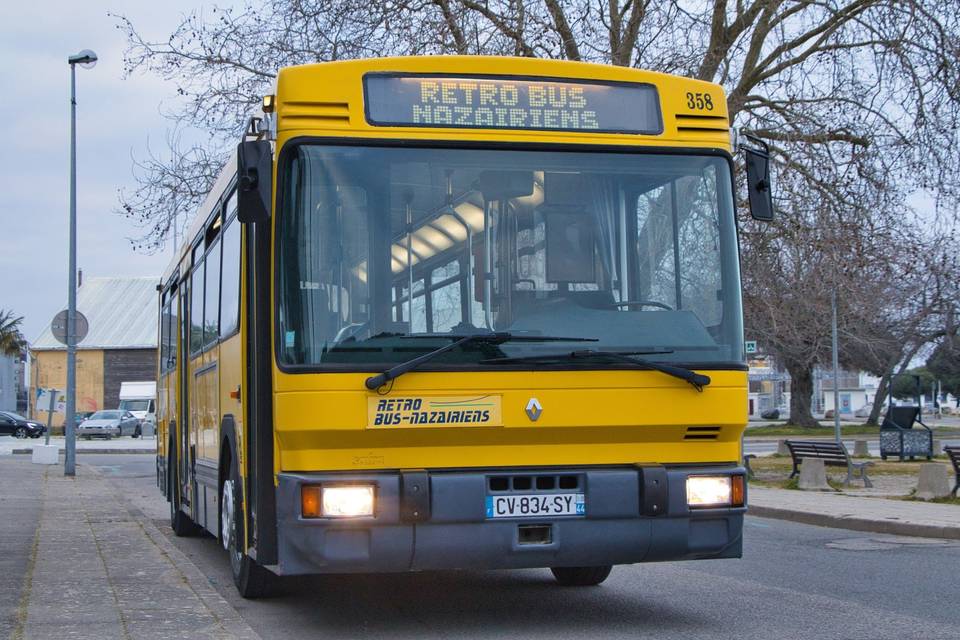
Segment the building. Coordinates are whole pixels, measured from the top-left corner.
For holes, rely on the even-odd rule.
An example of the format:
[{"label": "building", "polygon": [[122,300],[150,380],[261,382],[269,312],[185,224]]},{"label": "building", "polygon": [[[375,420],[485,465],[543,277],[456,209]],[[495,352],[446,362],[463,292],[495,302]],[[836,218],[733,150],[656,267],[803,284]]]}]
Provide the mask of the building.
[{"label": "building", "polygon": [[22,390],[22,377],[23,373],[22,358],[18,356],[8,356],[0,353],[0,411],[6,411],[17,412],[20,407],[18,406],[19,394]]},{"label": "building", "polygon": [[780,408],[784,418],[787,414],[785,408],[789,407],[790,399],[790,376],[780,368],[772,356],[760,354],[755,354],[748,357],[749,372],[748,377],[748,416],[752,419],[757,419],[766,411]]},{"label": "building", "polygon": [[[869,412],[873,405],[880,382],[880,378],[861,371],[849,371],[842,369],[838,373],[838,393],[841,416],[853,416],[857,413]],[[820,385],[820,392],[815,399],[815,405],[824,412],[832,411],[834,407],[834,397],[833,372],[829,368],[815,372],[815,376],[819,375]]]},{"label": "building", "polygon": [[[77,412],[118,408],[121,382],[156,380],[158,300],[156,286],[160,278],[148,277],[131,278],[105,277],[85,279],[77,292],[77,309],[88,319],[89,333],[77,346],[76,371],[76,408]],[[48,326],[31,346],[30,406],[33,418],[46,422],[47,412],[33,406],[38,388],[66,389],[66,347],[57,341]],[[62,427],[64,416],[56,412],[51,424]]]}]

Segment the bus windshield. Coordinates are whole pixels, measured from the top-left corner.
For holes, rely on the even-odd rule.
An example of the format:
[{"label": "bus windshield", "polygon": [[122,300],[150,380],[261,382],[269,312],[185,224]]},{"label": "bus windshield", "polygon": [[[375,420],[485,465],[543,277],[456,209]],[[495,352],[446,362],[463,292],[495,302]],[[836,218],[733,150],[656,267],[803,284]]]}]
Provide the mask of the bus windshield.
[{"label": "bus windshield", "polygon": [[[287,151],[282,160],[277,246],[278,274],[277,349],[282,366],[365,370],[404,361],[449,342],[449,337],[487,331],[593,339],[591,350],[644,353],[649,360],[707,365],[743,361],[739,268],[729,161],[724,156],[650,153],[332,146],[300,144]],[[524,357],[582,348],[579,343],[519,341],[494,344],[483,342],[445,353],[430,366],[478,367],[481,360]]]}]

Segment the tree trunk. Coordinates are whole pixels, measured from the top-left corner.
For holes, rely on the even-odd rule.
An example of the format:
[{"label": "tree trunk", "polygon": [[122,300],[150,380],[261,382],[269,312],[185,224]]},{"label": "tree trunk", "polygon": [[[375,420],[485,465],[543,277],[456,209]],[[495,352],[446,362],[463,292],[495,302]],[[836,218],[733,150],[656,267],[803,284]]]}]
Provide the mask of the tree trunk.
[{"label": "tree trunk", "polygon": [[790,424],[803,427],[816,427],[820,426],[811,414],[811,401],[813,393],[813,373],[810,367],[788,367],[787,369],[791,376]]},{"label": "tree trunk", "polygon": [[888,378],[885,374],[881,378],[869,417],[866,423],[867,425],[878,426],[881,409],[887,395],[888,382]]}]

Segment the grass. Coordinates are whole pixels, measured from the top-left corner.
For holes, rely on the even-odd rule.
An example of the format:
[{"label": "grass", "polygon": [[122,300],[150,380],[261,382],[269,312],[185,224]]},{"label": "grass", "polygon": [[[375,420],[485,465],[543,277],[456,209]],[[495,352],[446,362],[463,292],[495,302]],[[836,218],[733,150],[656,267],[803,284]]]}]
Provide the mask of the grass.
[{"label": "grass", "polygon": [[[799,477],[789,478],[788,477],[759,479],[755,477],[748,482],[754,485],[771,488],[793,490],[799,490]],[[843,487],[843,482],[828,475],[827,480],[828,485],[835,491],[840,492]]]},{"label": "grass", "polygon": [[924,500],[920,499],[915,496],[916,490],[914,489],[908,496],[904,496],[902,499],[908,501],[925,502],[939,504],[947,504],[960,506],[960,495],[954,496],[949,496],[941,498],[936,498],[929,500]]},{"label": "grass", "polygon": [[[748,426],[746,432],[746,436],[830,436],[834,435],[834,426],[824,427],[803,427],[784,423],[776,425]],[[879,430],[877,426],[861,425],[841,425],[841,435],[877,434]]]},{"label": "grass", "polygon": [[[928,462],[924,460],[908,461],[901,462],[889,460],[883,461],[877,458],[861,458],[857,461],[871,460],[876,463],[868,468],[868,475],[918,475],[920,464]],[[789,475],[792,470],[792,461],[790,456],[765,456],[751,459],[750,465],[755,474],[772,476],[781,474],[785,477]],[[843,467],[827,466],[828,471],[843,470]],[[937,456],[933,461],[946,461],[946,456]]]},{"label": "grass", "polygon": [[[748,425],[745,436],[834,436],[834,426],[804,427],[782,423],[783,424],[752,426]],[[866,435],[878,435],[880,427],[864,424],[856,425],[841,425],[841,436]],[[955,436],[957,432],[956,428],[944,427],[932,428],[935,436]]]}]

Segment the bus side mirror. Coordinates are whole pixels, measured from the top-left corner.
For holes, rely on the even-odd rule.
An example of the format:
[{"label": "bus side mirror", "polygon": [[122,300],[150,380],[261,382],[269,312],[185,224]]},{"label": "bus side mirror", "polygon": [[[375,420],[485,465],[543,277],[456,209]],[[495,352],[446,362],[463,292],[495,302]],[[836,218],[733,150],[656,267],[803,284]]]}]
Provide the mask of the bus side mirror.
[{"label": "bus side mirror", "polygon": [[267,221],[270,216],[272,188],[272,149],[269,141],[258,140],[240,142],[237,149],[238,195],[238,220],[243,223],[253,223]]},{"label": "bus side mirror", "polygon": [[769,154],[764,151],[749,148],[745,151],[750,213],[754,219],[764,221],[772,221],[774,217],[770,177],[770,166]]}]

